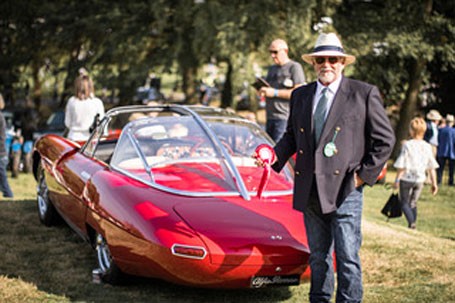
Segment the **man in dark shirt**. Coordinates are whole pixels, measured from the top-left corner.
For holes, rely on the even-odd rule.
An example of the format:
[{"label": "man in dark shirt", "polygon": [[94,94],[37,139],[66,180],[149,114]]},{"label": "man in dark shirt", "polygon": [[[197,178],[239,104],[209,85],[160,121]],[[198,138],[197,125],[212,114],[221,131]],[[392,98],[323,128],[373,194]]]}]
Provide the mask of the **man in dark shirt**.
[{"label": "man in dark shirt", "polygon": [[288,45],[283,39],[276,39],[270,44],[269,49],[270,54],[275,64],[269,68],[266,80],[270,85],[270,87],[262,87],[259,92],[264,97],[266,97],[266,131],[274,141],[278,141],[284,133],[289,113],[289,105],[291,93],[293,89],[305,83],[305,76],[301,64],[290,59],[288,55]]}]

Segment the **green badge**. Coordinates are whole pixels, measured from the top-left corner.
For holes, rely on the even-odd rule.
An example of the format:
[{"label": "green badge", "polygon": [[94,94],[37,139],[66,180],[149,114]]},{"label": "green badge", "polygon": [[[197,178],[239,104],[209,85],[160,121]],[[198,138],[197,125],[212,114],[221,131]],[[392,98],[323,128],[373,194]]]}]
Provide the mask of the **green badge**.
[{"label": "green badge", "polygon": [[337,148],[334,142],[330,142],[325,145],[323,152],[326,157],[330,157],[334,156],[337,152]]},{"label": "green badge", "polygon": [[329,158],[334,156],[338,151],[335,142],[335,140],[339,131],[341,130],[340,127],[337,126],[335,129],[334,134],[332,138],[331,142],[327,143],[324,147],[323,152],[324,156],[328,157]]}]

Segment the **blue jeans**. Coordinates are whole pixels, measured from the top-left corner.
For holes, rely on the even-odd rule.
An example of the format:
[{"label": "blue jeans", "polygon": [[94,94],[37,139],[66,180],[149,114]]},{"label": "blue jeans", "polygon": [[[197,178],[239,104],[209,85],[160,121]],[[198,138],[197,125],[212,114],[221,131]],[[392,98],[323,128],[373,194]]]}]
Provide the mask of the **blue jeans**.
[{"label": "blue jeans", "polygon": [[408,227],[412,228],[415,224],[417,219],[417,202],[420,197],[424,184],[423,182],[418,183],[416,182],[410,182],[401,180],[399,184],[399,189],[400,199],[402,210],[408,222]]},{"label": "blue jeans", "polygon": [[361,227],[361,219],[363,203],[363,187],[359,187],[349,194],[337,210],[328,214],[322,214],[317,194],[312,194],[307,208],[304,212],[304,217],[309,247],[311,252],[309,261],[311,270],[310,302],[315,302],[319,303],[330,302],[334,289],[334,269],[332,255],[335,248],[335,253],[337,268],[337,285],[336,302],[361,302],[363,294],[361,266],[360,262],[360,258],[358,253],[362,242]]},{"label": "blue jeans", "polygon": [[275,119],[268,119],[266,122],[266,131],[272,139],[277,143],[284,133],[286,129],[287,124],[287,120]]},{"label": "blue jeans", "polygon": [[8,160],[8,156],[1,156],[0,159],[0,188],[2,192],[4,197],[12,198],[13,194],[10,188],[7,178],[7,170]]}]

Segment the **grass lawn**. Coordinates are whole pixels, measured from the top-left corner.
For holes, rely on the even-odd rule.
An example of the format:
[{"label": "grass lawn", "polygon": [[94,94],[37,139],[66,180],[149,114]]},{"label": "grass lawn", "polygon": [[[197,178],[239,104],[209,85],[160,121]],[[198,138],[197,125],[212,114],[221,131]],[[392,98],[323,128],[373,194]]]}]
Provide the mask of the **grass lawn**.
[{"label": "grass lawn", "polygon": [[[95,266],[94,251],[66,226],[47,228],[39,223],[35,201],[35,182],[32,176],[21,174],[18,179],[9,179],[16,197],[12,200],[0,200],[0,302],[308,302],[309,283],[304,283],[296,287],[253,290],[221,290],[189,288],[149,279],[133,279],[129,285],[115,286],[91,283],[91,271]],[[364,276],[364,303],[394,302],[442,302],[455,302],[455,231],[455,187],[442,186],[437,196],[431,196],[427,186],[418,204],[418,215],[417,230],[408,230],[404,217],[386,221],[380,210],[391,192],[383,186],[378,185],[365,191],[363,230],[364,239],[361,254]],[[390,172],[388,180],[394,179]]]}]

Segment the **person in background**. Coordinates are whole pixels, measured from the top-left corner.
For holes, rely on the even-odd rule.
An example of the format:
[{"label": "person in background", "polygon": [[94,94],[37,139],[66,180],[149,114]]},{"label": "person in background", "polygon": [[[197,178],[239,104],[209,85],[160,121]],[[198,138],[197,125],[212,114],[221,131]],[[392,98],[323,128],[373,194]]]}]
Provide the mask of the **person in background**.
[{"label": "person in background", "polygon": [[438,168],[438,164],[433,154],[431,145],[423,140],[426,129],[426,123],[421,117],[416,117],[410,121],[410,135],[411,139],[404,142],[399,155],[394,164],[394,166],[397,170],[396,178],[394,184],[394,188],[399,188],[399,194],[403,212],[407,220],[409,229],[416,229],[417,209],[417,203],[424,185],[426,177],[426,172],[429,176],[431,185],[431,191],[434,196],[438,191],[438,187],[436,177],[436,168]]},{"label": "person in background", "polygon": [[438,144],[438,124],[442,119],[442,117],[439,111],[433,109],[428,112],[426,116],[427,120],[428,120],[426,124],[427,126],[423,139],[427,142],[432,146],[433,156],[436,157],[437,148]]},{"label": "person in background", "polygon": [[301,64],[290,59],[288,55],[288,45],[283,39],[276,39],[270,44],[269,49],[270,54],[275,64],[269,67],[267,75],[265,80],[270,84],[270,87],[263,87],[259,90],[259,94],[266,98],[266,131],[275,142],[279,140],[285,131],[290,107],[289,102],[292,90],[297,87],[305,83],[305,76]]},{"label": "person in background", "polygon": [[[363,204],[363,184],[373,186],[390,155],[395,141],[394,133],[384,108],[380,93],[377,87],[367,83],[345,77],[343,73],[344,67],[355,62],[355,57],[345,53],[340,40],[334,33],[319,35],[313,52],[302,56],[303,60],[313,66],[317,76],[317,81],[297,88],[291,94],[290,111],[286,131],[274,148],[277,160],[271,167],[276,171],[280,171],[292,155],[296,154],[293,207],[303,213],[309,247],[311,253],[309,261],[311,272],[310,302],[330,302],[335,288],[333,253],[335,251],[337,271],[337,283],[336,302],[361,302],[363,295],[362,275],[359,252],[361,244],[361,219]],[[263,165],[259,158],[258,165]]]},{"label": "person in background", "polygon": [[449,114],[446,117],[446,126],[439,128],[438,133],[438,145],[436,158],[439,165],[437,172],[437,180],[438,184],[442,184],[443,172],[445,167],[445,163],[448,162],[449,168],[448,183],[449,187],[454,185],[455,156],[455,128],[453,128],[454,122],[454,116]]},{"label": "person in background", "polygon": [[85,69],[81,69],[78,76],[75,81],[75,95],[69,98],[65,111],[65,125],[69,130],[67,138],[76,141],[83,141],[87,140],[90,134],[90,128],[93,124],[96,118],[100,119],[105,115],[104,106],[102,101],[94,95],[94,86],[92,80]]},{"label": "person in background", "polygon": [[6,122],[2,112],[5,106],[5,103],[2,95],[0,93],[0,189],[3,193],[3,197],[8,198],[13,198],[13,194],[7,179],[8,153],[5,146],[6,140]]}]

